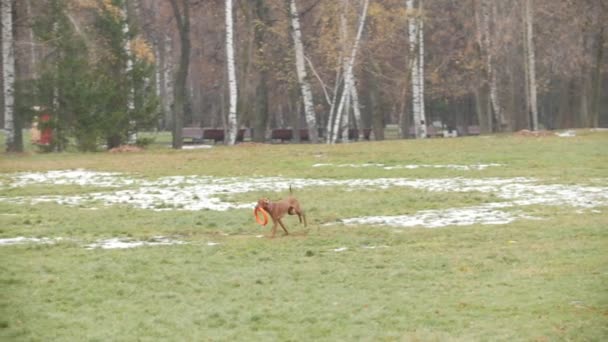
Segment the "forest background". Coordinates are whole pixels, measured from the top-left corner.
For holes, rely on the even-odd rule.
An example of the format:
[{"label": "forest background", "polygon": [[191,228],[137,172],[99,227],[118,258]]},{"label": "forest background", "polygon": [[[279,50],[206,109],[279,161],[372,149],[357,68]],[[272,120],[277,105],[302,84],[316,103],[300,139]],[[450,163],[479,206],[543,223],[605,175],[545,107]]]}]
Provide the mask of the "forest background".
[{"label": "forest background", "polygon": [[226,143],[235,144],[237,128],[251,128],[252,141],[267,141],[272,128],[307,129],[312,142],[348,142],[347,128],[371,129],[373,138],[382,141],[387,124],[397,126],[400,138],[423,138],[431,135],[431,130],[456,131],[461,134],[606,126],[608,122],[606,35],[608,4],[601,0],[478,0],[460,1],[436,0],[64,0],[2,1],[2,112],[0,126],[7,128],[6,150],[23,151],[22,129],[29,127],[40,114],[50,114],[48,125],[54,133],[52,150],[64,150],[70,143],[85,151],[131,143],[137,132],[152,130],[172,130],[174,148],[182,148],[182,127],[219,127],[227,130]]}]

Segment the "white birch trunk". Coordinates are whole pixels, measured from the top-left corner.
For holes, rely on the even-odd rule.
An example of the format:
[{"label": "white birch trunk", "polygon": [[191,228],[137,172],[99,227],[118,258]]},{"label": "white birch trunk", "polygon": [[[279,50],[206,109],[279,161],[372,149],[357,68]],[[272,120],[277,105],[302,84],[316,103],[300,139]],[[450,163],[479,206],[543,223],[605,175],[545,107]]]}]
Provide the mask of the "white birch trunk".
[{"label": "white birch trunk", "polygon": [[305,66],[304,50],[302,41],[298,9],[297,11],[296,0],[290,0],[290,15],[292,30],[292,37],[294,42],[294,46],[296,61],[296,70],[304,102],[306,123],[308,127],[310,140],[314,143],[318,142],[318,135],[315,111],[314,110],[313,97]]},{"label": "white birch trunk", "polygon": [[[334,86],[333,95],[330,107],[326,130],[326,143],[330,144],[333,138],[332,129],[332,125],[335,117],[336,109],[336,104],[338,93],[339,87],[342,82],[342,78],[341,73],[343,67],[339,66],[336,72],[336,82]],[[342,56],[338,59],[341,60]]]},{"label": "white birch trunk", "polygon": [[360,104],[358,96],[358,91],[356,85],[356,80],[353,75],[353,79],[351,85],[352,85],[350,89],[351,93],[350,96],[352,100],[353,108],[353,113],[356,127],[358,131],[358,139],[359,141],[363,140],[363,128]]},{"label": "white birch trunk", "polygon": [[419,40],[420,36],[418,32],[419,27],[418,23],[417,14],[414,16],[414,0],[406,0],[406,6],[408,13],[411,17],[408,21],[409,49],[411,74],[412,96],[412,102],[413,120],[416,138],[423,138],[427,136],[422,132],[426,127],[421,121],[421,103],[420,74],[419,59],[420,55],[418,50],[419,48]]},{"label": "white birch trunk", "polygon": [[351,104],[351,93],[350,89],[353,87],[349,87],[349,89],[345,90],[347,93],[345,99],[345,106],[342,117],[342,123],[340,128],[341,134],[341,141],[345,143],[349,143],[349,135],[348,135]]},{"label": "white birch trunk", "polygon": [[488,115],[488,126],[490,133],[493,129],[493,115],[499,120],[501,124],[505,124],[505,122],[499,100],[497,79],[493,64],[493,51],[490,26],[491,18],[489,5],[486,0],[481,0],[482,24],[483,45],[486,55],[486,66],[488,78],[490,94],[490,103],[492,110]]},{"label": "white birch trunk", "polygon": [[14,93],[15,71],[14,48],[14,42],[12,30],[12,2],[3,0],[0,6],[2,27],[2,60],[3,82],[4,116],[4,127],[6,131],[6,147],[7,151],[13,150],[15,146],[14,107]]},{"label": "white birch trunk", "polygon": [[419,82],[419,104],[420,108],[419,111],[420,123],[421,121],[420,129],[420,133],[422,138],[427,138],[427,130],[428,124],[426,119],[425,106],[425,101],[424,97],[425,93],[424,80],[424,62],[425,58],[424,47],[424,23],[421,17],[422,13],[422,1],[424,0],[419,0],[419,14],[417,22],[418,24],[418,41],[419,57],[418,62],[419,70],[418,75],[420,79]]},{"label": "white birch trunk", "polygon": [[225,4],[226,8],[225,10],[226,34],[227,70],[228,68],[229,99],[228,128],[227,141],[227,145],[235,145],[238,131],[237,112],[237,85],[235,69],[234,50],[233,27],[233,7],[232,0],[226,0]]},{"label": "white birch trunk", "polygon": [[[133,61],[132,59],[133,55],[131,49],[130,31],[128,14],[126,2],[125,2],[123,10],[123,22],[122,31],[125,38],[124,48],[127,59],[125,72],[128,77],[133,69]],[[127,107],[128,111],[131,112],[134,110],[134,93],[133,82],[129,82],[130,84],[128,88]],[[128,144],[133,144],[137,141],[137,136],[134,130],[129,129],[128,134]],[[135,122],[130,119],[129,126],[135,126]],[[131,81],[133,80],[129,77],[126,78]]]},{"label": "white birch trunk", "polygon": [[163,87],[165,94],[164,104],[165,122],[165,127],[173,127],[173,120],[172,116],[174,99],[173,82],[173,74],[174,66],[173,62],[172,45],[172,37],[168,34],[164,36],[164,45],[163,43],[164,55],[163,62],[161,67],[164,75],[164,83]]},{"label": "white birch trunk", "polygon": [[[349,0],[342,0],[342,9],[340,13],[340,43],[341,49],[338,61],[338,70],[342,69],[344,85],[338,106],[332,106],[335,111],[331,111],[330,119],[328,120],[327,143],[335,143],[339,134],[340,125],[342,118],[342,114],[346,99],[345,93],[350,90],[347,88],[348,84],[347,80],[348,74],[347,58],[343,57],[347,54],[347,49],[346,47],[348,39],[347,21],[346,14],[348,11]],[[336,78],[336,88],[334,94],[334,104],[337,100],[338,92],[339,88],[338,84],[342,83],[342,79]]]},{"label": "white birch trunk", "polygon": [[537,88],[535,70],[535,51],[533,39],[533,21],[534,19],[531,4],[532,0],[526,0],[525,6],[526,20],[526,39],[529,74],[528,72],[529,77],[530,109],[532,117],[532,131],[538,131],[538,125],[537,92]]},{"label": "white birch trunk", "polygon": [[[334,125],[334,131],[331,143],[335,143],[337,139],[338,130],[340,126],[341,117],[343,114],[344,105],[350,94],[354,79],[353,74],[353,68],[361,38],[366,19],[369,0],[364,0],[362,12],[359,18],[358,28],[354,43],[349,56],[346,61],[347,65],[344,75],[345,84],[344,85],[344,90],[341,96],[340,104],[336,113],[336,119]],[[348,140],[348,135],[342,138]]]}]

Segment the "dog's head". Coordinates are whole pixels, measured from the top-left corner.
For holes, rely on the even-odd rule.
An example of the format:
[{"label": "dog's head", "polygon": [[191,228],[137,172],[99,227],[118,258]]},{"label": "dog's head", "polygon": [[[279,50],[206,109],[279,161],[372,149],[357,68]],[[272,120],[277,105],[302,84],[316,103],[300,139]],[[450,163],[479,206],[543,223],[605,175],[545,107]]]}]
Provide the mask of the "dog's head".
[{"label": "dog's head", "polygon": [[257,207],[261,208],[267,211],[269,210],[269,208],[270,200],[267,198],[260,198],[257,203]]}]

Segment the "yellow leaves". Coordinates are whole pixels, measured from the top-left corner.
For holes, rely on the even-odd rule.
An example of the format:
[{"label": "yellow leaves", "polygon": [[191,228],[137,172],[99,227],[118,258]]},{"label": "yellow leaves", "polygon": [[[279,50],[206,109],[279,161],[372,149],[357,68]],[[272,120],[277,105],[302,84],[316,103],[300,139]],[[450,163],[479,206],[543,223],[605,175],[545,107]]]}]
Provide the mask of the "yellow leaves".
[{"label": "yellow leaves", "polygon": [[122,19],[126,16],[121,8],[113,4],[111,0],[72,0],[71,4],[77,8],[82,9],[89,9],[97,11],[104,11],[110,14],[111,17],[118,21]]},{"label": "yellow leaves", "polygon": [[97,0],[73,0],[73,6],[74,4],[77,8],[88,9],[94,9],[99,10],[99,4]]},{"label": "yellow leaves", "polygon": [[374,17],[381,16],[384,11],[384,7],[381,4],[372,2],[369,6],[368,10],[368,14],[370,17]]},{"label": "yellow leaves", "polygon": [[155,62],[155,56],[152,49],[150,45],[146,40],[141,37],[137,37],[130,42],[132,52],[135,58],[139,59],[151,64]]},{"label": "yellow leaves", "polygon": [[112,3],[112,0],[103,0],[103,2],[104,10],[108,12],[114,19],[119,20],[124,17],[124,15],[122,9],[116,6]]}]

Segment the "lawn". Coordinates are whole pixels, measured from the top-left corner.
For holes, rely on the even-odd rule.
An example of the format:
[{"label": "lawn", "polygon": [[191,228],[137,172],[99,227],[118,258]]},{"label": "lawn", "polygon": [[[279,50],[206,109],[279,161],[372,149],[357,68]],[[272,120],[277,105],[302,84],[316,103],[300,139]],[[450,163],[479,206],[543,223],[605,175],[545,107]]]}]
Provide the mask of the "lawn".
[{"label": "lawn", "polygon": [[[160,142],[139,153],[87,153],[37,154],[30,147],[24,155],[0,155],[0,341],[146,341],[267,340],[294,341],[379,340],[460,341],[481,340],[596,341],[608,339],[608,133],[579,130],[573,138],[502,135],[418,141],[400,140],[332,145],[250,144],[173,152]],[[284,219],[291,235],[269,238],[270,228],[257,225],[252,216],[253,203],[263,195],[275,200],[287,195],[290,184],[306,210],[309,227],[299,225],[295,216]]]}]

